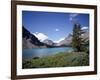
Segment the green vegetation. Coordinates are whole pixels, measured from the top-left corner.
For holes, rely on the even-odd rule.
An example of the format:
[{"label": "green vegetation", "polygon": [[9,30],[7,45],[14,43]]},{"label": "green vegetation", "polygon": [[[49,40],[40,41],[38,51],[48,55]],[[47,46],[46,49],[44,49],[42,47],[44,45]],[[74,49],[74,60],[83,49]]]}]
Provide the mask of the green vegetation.
[{"label": "green vegetation", "polygon": [[74,50],[74,51],[79,52],[86,52],[87,50],[86,45],[85,47],[86,41],[81,38],[81,35],[84,33],[81,29],[81,25],[77,23],[78,24],[74,24],[73,31],[72,42],[72,46]]},{"label": "green vegetation", "polygon": [[74,66],[88,66],[89,65],[89,61],[88,54],[84,52],[73,52],[67,53],[61,52],[55,55],[48,56],[40,58],[38,57],[33,58],[29,60],[23,60],[23,69],[26,68],[41,68],[56,67],[66,67],[71,66],[69,67]]}]

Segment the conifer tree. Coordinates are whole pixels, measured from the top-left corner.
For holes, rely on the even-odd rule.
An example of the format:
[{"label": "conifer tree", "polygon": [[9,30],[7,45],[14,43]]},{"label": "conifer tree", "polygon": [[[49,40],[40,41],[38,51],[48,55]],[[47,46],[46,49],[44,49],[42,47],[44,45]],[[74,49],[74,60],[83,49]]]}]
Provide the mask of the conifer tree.
[{"label": "conifer tree", "polygon": [[85,48],[83,45],[84,42],[81,37],[82,32],[81,29],[81,25],[77,23],[78,24],[74,24],[73,30],[72,41],[72,46],[74,50],[75,51],[80,52],[84,50]]}]

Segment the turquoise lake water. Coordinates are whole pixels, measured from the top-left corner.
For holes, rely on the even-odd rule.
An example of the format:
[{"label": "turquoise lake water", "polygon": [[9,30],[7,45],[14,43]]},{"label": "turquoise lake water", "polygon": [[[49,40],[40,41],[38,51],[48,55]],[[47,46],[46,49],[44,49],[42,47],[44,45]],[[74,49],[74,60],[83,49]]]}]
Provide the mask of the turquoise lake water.
[{"label": "turquoise lake water", "polygon": [[39,48],[27,49],[23,49],[23,50],[22,54],[23,58],[27,58],[40,57],[47,56],[59,53],[60,52],[69,52],[73,50],[71,47],[60,47],[58,48]]}]

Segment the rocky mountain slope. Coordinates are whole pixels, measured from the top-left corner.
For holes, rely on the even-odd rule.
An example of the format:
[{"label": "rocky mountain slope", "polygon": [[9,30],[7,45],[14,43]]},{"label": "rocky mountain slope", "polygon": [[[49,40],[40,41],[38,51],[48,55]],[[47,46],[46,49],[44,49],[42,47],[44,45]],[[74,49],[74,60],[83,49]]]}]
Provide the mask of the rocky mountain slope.
[{"label": "rocky mountain slope", "polygon": [[42,42],[49,45],[53,45],[55,43],[51,40],[47,39]]},{"label": "rocky mountain slope", "polygon": [[46,45],[38,40],[38,38],[37,38],[26,29],[23,27],[22,30],[22,36],[23,34],[22,39],[22,44],[23,48],[35,48],[42,47],[46,47]]}]

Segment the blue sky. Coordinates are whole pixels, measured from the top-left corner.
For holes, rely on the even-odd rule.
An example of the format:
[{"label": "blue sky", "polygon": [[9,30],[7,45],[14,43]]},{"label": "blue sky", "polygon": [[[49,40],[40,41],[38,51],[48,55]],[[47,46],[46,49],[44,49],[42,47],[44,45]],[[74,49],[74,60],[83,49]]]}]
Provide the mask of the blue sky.
[{"label": "blue sky", "polygon": [[49,39],[55,41],[55,42],[63,39],[63,38],[68,36],[68,34],[72,32],[73,27],[73,23],[76,22],[80,23],[82,28],[85,28],[89,27],[89,14],[72,13],[68,13],[52,12],[44,12],[28,11],[22,11],[22,25],[37,37],[38,37],[39,40],[43,41],[45,39]]}]

